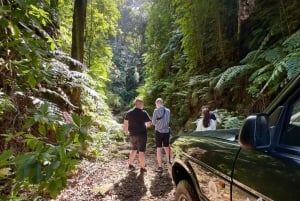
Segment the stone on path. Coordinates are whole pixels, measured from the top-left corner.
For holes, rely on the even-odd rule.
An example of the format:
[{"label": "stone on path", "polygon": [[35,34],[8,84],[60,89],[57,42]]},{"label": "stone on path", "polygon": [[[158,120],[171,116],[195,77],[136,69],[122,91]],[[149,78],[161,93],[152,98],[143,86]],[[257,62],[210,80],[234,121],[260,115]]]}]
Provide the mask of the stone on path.
[{"label": "stone on path", "polygon": [[100,186],[95,186],[92,190],[93,192],[101,195],[105,195],[106,194],[113,189],[114,185],[113,183],[106,183],[108,184],[103,184]]}]

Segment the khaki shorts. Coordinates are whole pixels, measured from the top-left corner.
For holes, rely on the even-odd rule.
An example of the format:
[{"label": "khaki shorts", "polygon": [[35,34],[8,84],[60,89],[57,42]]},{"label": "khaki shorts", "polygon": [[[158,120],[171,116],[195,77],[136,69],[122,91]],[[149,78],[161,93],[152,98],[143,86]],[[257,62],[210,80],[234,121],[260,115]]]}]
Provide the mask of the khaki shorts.
[{"label": "khaki shorts", "polygon": [[146,150],[147,135],[131,135],[130,137],[130,141],[132,146],[132,150],[136,150],[141,152],[145,152]]}]

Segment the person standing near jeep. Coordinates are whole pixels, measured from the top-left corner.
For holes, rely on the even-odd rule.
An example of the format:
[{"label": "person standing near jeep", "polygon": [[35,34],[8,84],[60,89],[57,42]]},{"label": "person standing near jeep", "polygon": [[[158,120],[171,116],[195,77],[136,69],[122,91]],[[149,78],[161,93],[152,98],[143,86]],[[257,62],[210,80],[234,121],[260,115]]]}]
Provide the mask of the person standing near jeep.
[{"label": "person standing near jeep", "polygon": [[208,105],[204,105],[201,107],[202,117],[202,118],[197,121],[197,126],[196,131],[216,130],[217,122],[217,121],[216,117],[214,113],[210,112],[209,107]]},{"label": "person standing near jeep", "polygon": [[163,101],[161,98],[157,98],[155,102],[156,108],[153,113],[152,122],[152,123],[155,127],[155,132],[156,130],[155,137],[157,152],[157,158],[158,168],[154,171],[158,172],[162,172],[163,171],[162,164],[162,145],[164,149],[169,162],[170,160],[170,149],[169,145],[170,131],[169,122],[170,124],[170,110],[163,105]]},{"label": "person standing near jeep", "polygon": [[138,98],[135,101],[135,107],[127,112],[124,121],[124,130],[126,135],[129,135],[131,144],[132,144],[132,149],[129,156],[129,168],[130,170],[134,170],[135,168],[133,164],[137,153],[138,152],[139,163],[141,172],[146,172],[145,165],[145,156],[147,137],[147,128],[151,126],[151,119],[147,112],[143,110],[144,104],[143,100]]}]

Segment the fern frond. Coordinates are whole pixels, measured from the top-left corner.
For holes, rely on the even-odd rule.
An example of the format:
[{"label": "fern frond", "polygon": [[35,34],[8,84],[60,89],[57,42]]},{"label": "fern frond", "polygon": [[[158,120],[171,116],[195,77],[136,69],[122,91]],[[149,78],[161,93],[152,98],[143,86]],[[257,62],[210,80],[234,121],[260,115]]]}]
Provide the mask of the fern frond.
[{"label": "fern frond", "polygon": [[229,68],[223,73],[222,74],[220,78],[215,87],[216,90],[223,88],[226,84],[227,85],[239,76],[242,76],[247,73],[251,70],[255,68],[256,68],[256,66],[252,64],[246,64],[244,65],[234,66]]},{"label": "fern frond", "polygon": [[209,75],[207,74],[201,74],[203,75],[199,75],[193,76],[190,78],[188,83],[187,86],[193,86],[204,83],[208,81],[209,81]]},{"label": "fern frond", "polygon": [[255,61],[257,54],[257,52],[259,51],[255,50],[250,52],[240,61],[241,64],[252,63]]},{"label": "fern frond", "polygon": [[178,92],[174,93],[175,95],[180,96],[186,97],[188,94],[188,92],[186,91],[181,91],[183,92]]},{"label": "fern frond", "polygon": [[[69,71],[69,66],[58,60],[54,59],[53,58],[49,64],[52,68],[50,72],[50,74],[54,75],[52,76],[57,76],[62,74],[62,72],[65,72]],[[63,73],[64,76],[65,73]]]},{"label": "fern frond", "polygon": [[260,68],[257,70],[250,76],[249,81],[251,81],[256,84],[261,84],[269,79],[272,72],[274,68],[275,67],[271,64],[268,64],[266,65],[261,68]]},{"label": "fern frond", "polygon": [[[35,106],[39,107],[43,104],[47,103],[48,104],[48,108],[49,112],[55,115],[60,116],[62,117],[63,113],[62,115],[61,107],[60,109],[59,106],[55,103],[43,98],[41,98],[34,96],[29,96],[29,97],[32,101],[32,102]],[[37,91],[36,89],[35,91]],[[72,106],[71,104],[70,106]]]},{"label": "fern frond", "polygon": [[[275,67],[270,77],[264,86],[259,93],[260,96],[266,89],[266,88],[270,86],[272,82],[278,80],[278,78],[280,78],[285,72],[286,74],[285,67],[282,63],[281,61],[280,63],[279,63],[273,66]],[[279,83],[275,84],[278,85],[278,84]]]},{"label": "fern frond", "polygon": [[201,89],[197,91],[198,96],[199,94],[203,94],[205,96],[209,91],[209,87],[202,87]]},{"label": "fern frond", "polygon": [[75,80],[73,81],[80,83],[78,82],[87,83],[91,83],[95,82],[89,75],[83,72],[73,71],[69,70],[69,66],[58,60],[54,59],[53,58],[50,64],[52,68],[49,72],[54,78],[63,78],[62,82],[63,81],[64,83],[64,80]]},{"label": "fern frond", "polygon": [[287,39],[284,41],[282,45],[286,48],[288,52],[290,52],[298,48],[300,48],[300,30],[299,30],[293,34]]},{"label": "fern frond", "polygon": [[70,62],[75,66],[79,67],[84,71],[89,71],[89,69],[83,64],[79,61],[75,59],[74,59],[64,52],[57,50],[53,52],[54,55],[56,59],[62,61],[66,63],[70,63]]},{"label": "fern frond", "polygon": [[190,77],[189,81],[187,85],[188,86],[192,86],[204,84],[209,83],[210,86],[212,82],[213,84],[217,78],[218,81],[221,73],[222,73],[222,69],[218,68],[214,68],[209,74],[203,74]]},{"label": "fern frond", "polygon": [[44,88],[37,89],[33,88],[33,91],[35,91],[39,93],[47,93],[55,96],[56,97],[60,98],[61,99],[66,103],[72,107],[74,108],[78,108],[76,106],[71,103],[68,97],[57,92],[50,89]]},{"label": "fern frond", "polygon": [[88,82],[92,80],[88,74],[87,76],[87,74],[76,71],[67,71],[62,73],[65,73],[66,78],[70,79],[77,80],[77,82],[84,82],[82,83]]},{"label": "fern frond", "polygon": [[274,65],[279,62],[284,58],[285,54],[285,53],[282,48],[273,48],[275,49],[271,49],[263,51],[258,57],[259,59],[263,59],[269,63],[273,64]]},{"label": "fern frond", "polygon": [[288,55],[280,62],[282,66],[284,66],[287,73],[287,77],[289,81],[290,80],[296,77],[300,72],[300,51],[296,52],[295,52]]},{"label": "fern frond", "polygon": [[81,83],[70,82],[66,82],[66,84],[72,87],[77,87],[82,89],[86,92],[91,96],[98,99],[100,98],[100,94],[94,90],[87,86]]}]

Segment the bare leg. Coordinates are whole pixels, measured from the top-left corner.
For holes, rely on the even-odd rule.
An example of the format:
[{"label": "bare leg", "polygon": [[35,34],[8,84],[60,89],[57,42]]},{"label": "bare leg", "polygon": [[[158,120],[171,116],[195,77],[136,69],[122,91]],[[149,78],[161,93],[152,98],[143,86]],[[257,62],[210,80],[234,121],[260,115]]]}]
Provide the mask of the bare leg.
[{"label": "bare leg", "polygon": [[130,152],[129,159],[129,165],[133,165],[133,161],[134,162],[137,151],[138,150],[133,150]]},{"label": "bare leg", "polygon": [[143,152],[139,152],[139,156],[140,168],[145,168],[145,153]]},{"label": "bare leg", "polygon": [[170,156],[171,158],[170,152],[170,148],[168,147],[164,147],[164,148],[166,155],[166,156],[168,160],[169,163],[170,160]]},{"label": "bare leg", "polygon": [[159,167],[162,167],[162,149],[163,148],[159,147],[157,149],[157,162]]}]

